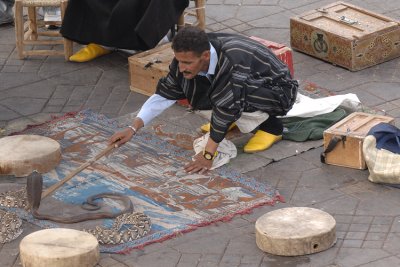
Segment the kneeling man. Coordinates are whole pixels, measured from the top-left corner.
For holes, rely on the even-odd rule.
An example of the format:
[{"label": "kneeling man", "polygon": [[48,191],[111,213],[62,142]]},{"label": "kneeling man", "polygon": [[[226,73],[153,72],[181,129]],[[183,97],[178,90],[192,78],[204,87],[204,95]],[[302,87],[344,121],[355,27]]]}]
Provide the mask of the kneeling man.
[{"label": "kneeling man", "polygon": [[278,116],[283,116],[291,109],[295,101],[298,88],[298,82],[292,79],[288,67],[276,57],[273,52],[258,42],[241,35],[218,33],[212,33],[206,34],[203,30],[189,26],[180,30],[173,39],[172,46],[175,56],[170,66],[169,74],[164,78],[160,79],[155,93],[145,103],[129,128],[116,133],[110,138],[110,142],[120,145],[130,140],[137,131],[178,100],[187,99],[194,110],[207,111],[211,114],[210,123],[202,126],[203,130],[210,131],[210,136],[203,152],[196,155],[193,161],[185,166],[185,170],[190,173],[203,172],[211,167],[217,152],[218,145],[224,138],[228,131],[234,127],[238,127],[241,132],[249,132],[256,130],[254,135],[244,147],[244,152],[251,153],[262,151],[267,149],[282,138],[283,126]]}]

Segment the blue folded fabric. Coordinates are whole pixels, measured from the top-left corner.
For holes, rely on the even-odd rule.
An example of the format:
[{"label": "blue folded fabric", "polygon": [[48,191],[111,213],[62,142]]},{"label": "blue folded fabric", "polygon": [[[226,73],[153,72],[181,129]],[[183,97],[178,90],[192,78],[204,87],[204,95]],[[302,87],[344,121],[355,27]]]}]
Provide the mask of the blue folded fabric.
[{"label": "blue folded fabric", "polygon": [[372,127],[368,133],[368,135],[372,135],[375,137],[376,141],[376,147],[379,149],[385,149],[393,153],[400,154],[400,129],[388,123],[380,123]]}]

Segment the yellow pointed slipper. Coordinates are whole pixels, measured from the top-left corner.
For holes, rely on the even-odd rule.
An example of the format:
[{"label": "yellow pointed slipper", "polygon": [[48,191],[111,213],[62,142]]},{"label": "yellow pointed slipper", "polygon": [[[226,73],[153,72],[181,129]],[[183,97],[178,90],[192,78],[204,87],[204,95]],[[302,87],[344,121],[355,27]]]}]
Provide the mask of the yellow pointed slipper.
[{"label": "yellow pointed slipper", "polygon": [[265,150],[269,148],[275,143],[281,140],[282,139],[282,135],[274,135],[261,130],[258,130],[255,134],[248,142],[244,147],[244,152],[247,153],[252,153],[259,152]]},{"label": "yellow pointed slipper", "polygon": [[[209,123],[202,125],[200,128],[202,132],[209,132],[211,127],[211,124]],[[234,123],[228,128],[228,132],[229,131],[235,128],[236,126],[236,124]]]},{"label": "yellow pointed slipper", "polygon": [[85,47],[81,49],[76,53],[69,58],[70,61],[77,62],[85,62],[90,61],[96,58],[109,53],[111,52],[110,50],[106,49],[99,45],[91,43],[92,44],[89,44]]}]

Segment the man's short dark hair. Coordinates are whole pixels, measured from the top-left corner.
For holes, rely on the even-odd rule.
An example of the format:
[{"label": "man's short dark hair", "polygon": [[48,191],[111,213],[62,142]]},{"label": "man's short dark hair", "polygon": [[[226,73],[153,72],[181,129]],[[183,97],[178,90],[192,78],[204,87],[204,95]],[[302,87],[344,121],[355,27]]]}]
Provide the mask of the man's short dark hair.
[{"label": "man's short dark hair", "polygon": [[176,52],[194,52],[199,57],[205,50],[210,50],[210,46],[208,37],[206,33],[198,27],[190,26],[186,26],[178,31],[172,42],[172,49]]}]

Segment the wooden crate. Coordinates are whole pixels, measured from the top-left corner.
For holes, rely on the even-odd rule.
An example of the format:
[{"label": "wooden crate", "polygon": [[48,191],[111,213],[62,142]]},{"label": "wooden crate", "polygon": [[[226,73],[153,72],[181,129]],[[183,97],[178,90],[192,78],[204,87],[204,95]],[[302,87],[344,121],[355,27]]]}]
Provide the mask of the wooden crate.
[{"label": "wooden crate", "polygon": [[[359,112],[354,112],[328,129],[324,131],[323,135],[325,152],[322,153],[321,158],[322,162],[329,164],[358,169],[366,169],[366,164],[363,156],[362,147],[363,141],[370,129],[374,126],[382,122],[389,123],[394,123],[394,119],[390,117]],[[333,149],[329,152],[328,147]]]},{"label": "wooden crate", "polygon": [[336,2],[326,6],[310,11],[290,19],[290,27],[291,47],[294,49],[346,68],[352,71],[360,70],[400,56],[400,23],[391,18],[378,14],[344,2]]},{"label": "wooden crate", "polygon": [[150,96],[154,93],[157,85],[160,78],[167,76],[169,70],[169,66],[174,56],[173,52],[171,48],[171,43],[167,43],[160,46],[141,53],[136,54],[128,58],[130,77],[130,88],[131,90],[145,95]]}]

